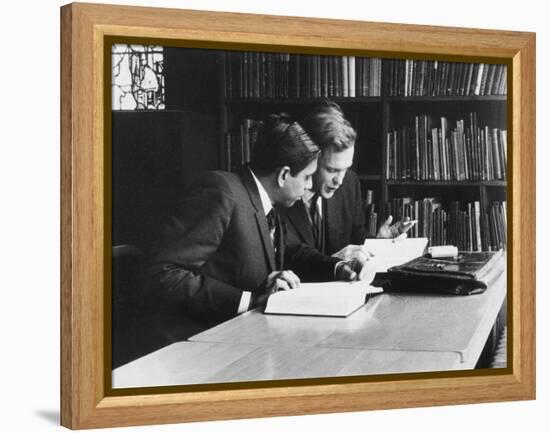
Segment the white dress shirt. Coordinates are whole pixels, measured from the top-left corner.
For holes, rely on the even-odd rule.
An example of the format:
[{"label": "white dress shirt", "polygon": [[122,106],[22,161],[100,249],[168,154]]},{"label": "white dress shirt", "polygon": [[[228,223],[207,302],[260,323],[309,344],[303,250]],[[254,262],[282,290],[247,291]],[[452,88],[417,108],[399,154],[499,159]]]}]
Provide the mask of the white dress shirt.
[{"label": "white dress shirt", "polygon": [[[302,199],[306,208],[309,221],[312,223],[311,218],[311,212],[310,212],[312,201],[314,195],[313,191],[307,189]],[[322,198],[319,194],[319,196],[317,196],[317,200],[316,205],[317,205],[318,213],[321,219],[323,218],[323,213]]]}]

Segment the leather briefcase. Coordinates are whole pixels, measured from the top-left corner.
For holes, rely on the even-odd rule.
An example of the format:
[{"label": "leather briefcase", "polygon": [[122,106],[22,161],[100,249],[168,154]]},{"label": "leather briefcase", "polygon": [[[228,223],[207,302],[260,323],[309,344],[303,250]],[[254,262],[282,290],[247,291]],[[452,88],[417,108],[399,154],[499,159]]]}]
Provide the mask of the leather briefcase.
[{"label": "leather briefcase", "polygon": [[387,276],[390,282],[388,291],[411,292],[425,292],[458,295],[468,295],[482,293],[487,289],[487,285],[504,271],[505,257],[504,250],[493,252],[460,252],[457,257],[449,258],[432,258],[428,256],[422,256],[400,265],[389,268]]}]

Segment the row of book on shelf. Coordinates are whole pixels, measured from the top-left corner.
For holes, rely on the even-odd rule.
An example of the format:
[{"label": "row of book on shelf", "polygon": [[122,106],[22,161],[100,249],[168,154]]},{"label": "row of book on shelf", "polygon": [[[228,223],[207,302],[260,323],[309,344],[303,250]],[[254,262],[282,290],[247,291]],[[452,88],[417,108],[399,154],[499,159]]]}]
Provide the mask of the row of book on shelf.
[{"label": "row of book on shelf", "polygon": [[387,133],[386,142],[386,178],[390,180],[423,180],[472,181],[505,180],[507,163],[507,130],[478,125],[477,113],[470,113],[467,124],[462,119],[456,121],[456,125],[452,130],[446,117],[441,117],[437,127],[434,119],[427,115],[415,116],[413,125],[395,129]]},{"label": "row of book on shelf", "polygon": [[506,201],[493,201],[487,210],[482,209],[479,201],[466,202],[460,201],[451,201],[446,210],[441,201],[434,197],[427,197],[419,200],[415,200],[409,197],[395,198],[388,202],[377,204],[368,201],[372,199],[372,190],[368,190],[365,206],[365,224],[370,237],[375,237],[379,227],[391,214],[395,221],[408,217],[417,222],[408,233],[408,237],[428,237],[430,246],[447,245],[456,245],[460,251],[496,251],[502,248],[506,248]]},{"label": "row of book on shelf", "polygon": [[328,97],[357,97],[380,96],[382,73],[382,59],[350,56],[336,56],[257,52],[226,52],[224,63],[225,87],[225,98],[305,98]]},{"label": "row of book on shelf", "polygon": [[497,64],[469,63],[447,62],[423,60],[387,60],[387,70],[385,84],[385,91],[388,96],[473,96],[506,95],[507,91],[507,65]]},{"label": "row of book on shelf", "polygon": [[[387,180],[399,180],[472,181],[506,180],[507,154],[507,130],[487,126],[479,127],[476,113],[470,113],[467,125],[463,120],[457,120],[455,128],[451,129],[446,118],[441,116],[439,127],[433,127],[435,121],[428,115],[415,116],[414,125],[387,132],[385,171]],[[244,117],[237,126],[225,134],[225,169],[232,171],[250,161],[251,150],[255,141],[261,121]]]},{"label": "row of book on shelf", "polygon": [[469,63],[405,59],[386,59],[351,56],[338,56],[259,52],[231,52],[227,51],[224,58],[225,96],[229,98],[285,98],[314,97],[357,97],[380,96],[383,90],[385,95],[396,97],[427,96],[484,96],[507,95],[507,66],[502,64]]}]

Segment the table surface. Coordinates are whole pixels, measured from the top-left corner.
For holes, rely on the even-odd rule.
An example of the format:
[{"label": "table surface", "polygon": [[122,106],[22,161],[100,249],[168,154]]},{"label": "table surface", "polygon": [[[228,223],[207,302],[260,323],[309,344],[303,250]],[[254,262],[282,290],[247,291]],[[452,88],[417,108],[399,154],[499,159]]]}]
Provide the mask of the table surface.
[{"label": "table surface", "polygon": [[506,295],[506,273],[504,272],[481,294],[466,296],[385,293],[370,299],[368,303],[347,318],[300,316],[266,315],[256,311],[250,311],[194,336],[187,341],[172,344],[112,371],[113,388],[121,388],[308,378],[458,370],[474,368]]},{"label": "table surface", "polygon": [[113,388],[123,388],[235,382],[311,378],[437,371],[464,369],[458,355],[452,352],[392,351],[345,349],[318,347],[261,346],[217,343],[177,342],[112,371]]},{"label": "table surface", "polygon": [[466,368],[473,368],[493,325],[506,294],[506,276],[504,272],[484,293],[470,296],[407,294],[381,294],[372,298],[361,308],[346,318],[332,317],[275,315],[263,314],[256,310],[247,312],[217,326],[191,337],[189,341],[202,342],[219,342],[260,346],[327,347],[333,348],[449,352],[457,352]]}]

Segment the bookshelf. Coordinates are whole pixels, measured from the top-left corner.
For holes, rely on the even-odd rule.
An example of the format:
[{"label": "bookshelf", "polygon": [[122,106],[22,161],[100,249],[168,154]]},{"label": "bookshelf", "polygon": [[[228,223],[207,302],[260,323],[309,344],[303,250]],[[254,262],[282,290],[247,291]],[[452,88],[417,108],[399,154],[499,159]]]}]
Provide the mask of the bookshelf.
[{"label": "bookshelf", "polygon": [[353,169],[359,176],[365,200],[366,226],[372,234],[390,213],[396,218],[408,216],[419,221],[410,236],[428,236],[431,245],[456,244],[463,250],[493,250],[506,246],[506,236],[507,72],[504,65],[412,60],[379,59],[349,56],[332,56],[250,52],[220,52],[220,167],[232,171],[248,160],[258,121],[271,113],[285,111],[300,120],[315,105],[327,99],[337,102],[358,133]]}]

